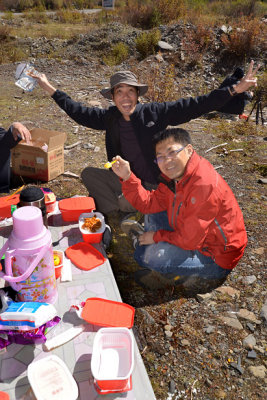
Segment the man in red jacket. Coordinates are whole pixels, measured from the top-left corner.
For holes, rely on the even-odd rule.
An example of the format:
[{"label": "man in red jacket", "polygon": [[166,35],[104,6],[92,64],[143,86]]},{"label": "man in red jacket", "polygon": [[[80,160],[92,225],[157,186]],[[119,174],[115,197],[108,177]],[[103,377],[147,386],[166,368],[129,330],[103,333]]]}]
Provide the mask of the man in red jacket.
[{"label": "man in red jacket", "polygon": [[150,192],[142,187],[141,182],[131,171],[128,162],[117,156],[117,162],[113,164],[112,170],[121,178],[124,196],[136,209],[145,214],[145,233],[137,221],[127,220],[122,223],[122,229],[134,237],[138,234],[138,239],[135,251],[135,260],[144,268],[136,272],[135,277],[136,281],[142,285],[152,289],[160,283],[180,285],[190,290],[201,292],[207,292],[220,285],[242,257],[247,243],[247,236],[241,211],[233,193],[228,185],[207,160],[199,156],[193,149],[189,133],[183,129],[173,128],[157,133],[154,138],[156,161],[161,171],[161,182],[155,191]]}]

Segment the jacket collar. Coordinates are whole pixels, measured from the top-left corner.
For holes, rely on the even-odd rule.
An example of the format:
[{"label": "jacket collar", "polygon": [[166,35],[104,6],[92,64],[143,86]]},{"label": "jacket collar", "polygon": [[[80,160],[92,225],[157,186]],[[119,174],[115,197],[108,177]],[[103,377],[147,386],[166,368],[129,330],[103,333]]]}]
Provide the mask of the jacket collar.
[{"label": "jacket collar", "polygon": [[194,172],[198,166],[201,158],[194,150],[186,166],[184,174],[180,181],[176,183],[175,180],[172,180],[162,173],[160,174],[159,178],[159,182],[164,184],[173,192],[175,192],[175,186],[180,185],[184,186],[190,179]]}]

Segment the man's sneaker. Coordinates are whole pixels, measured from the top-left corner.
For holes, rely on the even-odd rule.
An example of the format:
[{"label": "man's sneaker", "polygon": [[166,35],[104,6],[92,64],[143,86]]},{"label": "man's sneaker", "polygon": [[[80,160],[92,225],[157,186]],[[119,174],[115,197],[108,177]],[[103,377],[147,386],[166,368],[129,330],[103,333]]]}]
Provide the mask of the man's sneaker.
[{"label": "man's sneaker", "polygon": [[144,229],[141,224],[134,220],[128,219],[122,221],[121,226],[122,231],[125,233],[129,236],[130,236],[133,242],[133,247],[136,248],[136,247],[139,242],[139,235],[144,233]]},{"label": "man's sneaker", "polygon": [[121,224],[124,220],[131,219],[135,220],[136,214],[136,212],[125,212],[119,211],[120,221]]}]

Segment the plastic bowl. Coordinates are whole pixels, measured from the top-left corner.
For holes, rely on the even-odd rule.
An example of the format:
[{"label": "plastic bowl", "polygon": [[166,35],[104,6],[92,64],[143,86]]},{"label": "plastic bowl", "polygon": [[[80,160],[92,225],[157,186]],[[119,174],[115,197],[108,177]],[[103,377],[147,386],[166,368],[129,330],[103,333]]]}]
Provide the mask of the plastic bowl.
[{"label": "plastic bowl", "polygon": [[[82,234],[84,242],[91,243],[100,243],[102,239],[103,233],[104,232],[106,227],[104,218],[103,214],[102,214],[98,212],[92,212],[88,213],[84,213],[80,215],[79,220],[79,227],[80,231]],[[87,229],[83,229],[82,226],[84,223],[85,218],[90,218],[92,217],[95,216],[100,219],[101,223],[101,225],[100,229],[95,232],[94,233]]]},{"label": "plastic bowl", "polygon": [[94,339],[91,363],[92,374],[95,379],[99,389],[107,391],[121,391],[125,390],[134,367],[134,350],[133,337],[132,333],[129,329],[121,327],[122,328],[101,328],[96,334]]}]

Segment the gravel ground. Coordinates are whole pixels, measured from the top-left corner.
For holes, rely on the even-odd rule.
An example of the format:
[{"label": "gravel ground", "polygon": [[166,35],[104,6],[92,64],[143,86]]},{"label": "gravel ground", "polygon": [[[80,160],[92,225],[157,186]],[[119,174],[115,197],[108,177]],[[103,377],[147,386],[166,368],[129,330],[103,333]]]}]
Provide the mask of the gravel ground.
[{"label": "gravel ground", "polygon": [[[267,348],[266,335],[267,313],[266,268],[266,187],[264,175],[266,168],[266,127],[256,126],[254,113],[244,132],[245,121],[200,118],[184,125],[191,133],[196,150],[213,164],[229,184],[236,196],[243,212],[249,240],[244,257],[229,277],[224,286],[208,294],[188,297],[172,288],[150,292],[139,287],[133,282],[132,274],[138,267],[132,259],[131,243],[120,230],[118,215],[109,217],[113,230],[113,240],[108,254],[123,300],[136,308],[134,331],[137,342],[158,400],[194,399],[199,400],[228,399],[248,400],[265,399],[267,379]],[[87,193],[78,176],[84,167],[90,165],[101,167],[106,161],[104,134],[79,126],[62,112],[51,99],[38,88],[31,93],[23,93],[14,84],[15,64],[1,64],[0,69],[1,90],[0,99],[0,118],[2,126],[7,127],[14,120],[26,121],[29,127],[33,126],[63,131],[69,135],[65,144],[65,170],[78,175],[74,177],[66,174],[46,184],[60,197]],[[92,53],[81,61],[66,57],[59,62],[46,58],[39,46],[39,55],[35,62],[37,69],[45,73],[55,85],[83,103],[105,107],[109,104],[99,95],[99,89],[107,85],[109,77],[114,69],[106,66]],[[217,83],[217,75],[210,75],[210,79],[198,70],[191,70],[180,76],[178,70],[174,88],[181,94],[199,93],[199,88],[209,89]],[[139,76],[149,76],[156,61],[153,56],[139,63],[133,56],[119,68],[130,68],[137,71]],[[168,55],[163,55],[164,62],[159,66],[163,70],[168,60]],[[226,142],[227,144],[206,152],[210,148]],[[14,184],[14,188],[22,184],[17,180]],[[74,48],[68,48],[69,53],[73,55]],[[211,71],[207,64],[203,70]],[[79,47],[77,51],[84,51]]]}]

